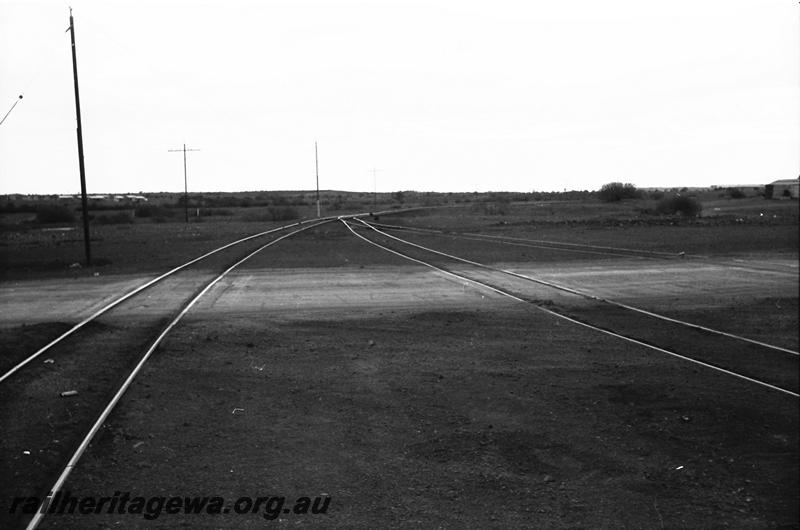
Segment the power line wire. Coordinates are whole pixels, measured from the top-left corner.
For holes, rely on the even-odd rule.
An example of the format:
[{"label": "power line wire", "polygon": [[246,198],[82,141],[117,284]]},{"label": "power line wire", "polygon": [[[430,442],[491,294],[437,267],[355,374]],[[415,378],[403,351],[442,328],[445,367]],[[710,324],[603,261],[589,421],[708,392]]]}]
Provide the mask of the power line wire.
[{"label": "power line wire", "polygon": [[0,121],[0,125],[2,125],[11,112],[16,106],[19,102],[19,101],[23,99],[23,95],[21,94],[20,94],[11,107],[5,115]]}]

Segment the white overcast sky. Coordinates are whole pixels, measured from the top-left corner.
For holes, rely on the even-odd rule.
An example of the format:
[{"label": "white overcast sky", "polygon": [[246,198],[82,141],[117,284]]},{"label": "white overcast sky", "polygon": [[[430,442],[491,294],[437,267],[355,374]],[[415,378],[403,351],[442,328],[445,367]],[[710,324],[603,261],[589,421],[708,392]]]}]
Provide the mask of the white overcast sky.
[{"label": "white overcast sky", "polygon": [[[632,182],[640,187],[754,183],[797,177],[800,167],[800,8],[795,0],[571,0],[485,1],[285,0],[129,1],[71,0],[75,19],[87,182],[90,193],[183,190],[183,156],[166,151],[186,145],[202,151],[189,154],[189,188],[196,191],[314,189],[314,140],[319,142],[321,189],[373,191],[373,168],[377,168],[377,190],[455,191],[596,189],[608,181]],[[74,101],[66,1],[0,1],[0,117],[21,93],[25,96],[0,127],[0,193],[79,193]]]}]

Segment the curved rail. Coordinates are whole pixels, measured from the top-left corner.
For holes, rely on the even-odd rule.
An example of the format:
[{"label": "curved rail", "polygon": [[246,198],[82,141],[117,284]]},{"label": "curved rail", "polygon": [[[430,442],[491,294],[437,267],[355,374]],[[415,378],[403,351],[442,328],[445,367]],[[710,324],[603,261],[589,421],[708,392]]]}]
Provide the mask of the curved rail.
[{"label": "curved rail", "polygon": [[[471,283],[517,301],[529,304],[546,313],[556,317],[595,331],[687,361],[705,367],[797,398],[800,394],[736,372],[680,354],[676,352],[598,327],[546,308],[516,296],[511,293],[493,286],[453,272],[449,271],[372,241],[355,231],[346,221],[342,220],[349,231],[359,238],[379,248],[403,258],[425,266],[463,281]],[[443,254],[437,251],[432,252]]]},{"label": "curved rail", "polygon": [[[298,229],[273,240],[260,247],[232,265],[212,280],[184,306],[180,313],[169,323],[150,346],[103,410],[87,434],[83,439],[52,487],[49,495],[54,496],[61,488],[92,440],[151,355],[166,336],[190,310],[202,296],[231,271],[264,249],[300,232],[329,222],[333,219],[328,219],[323,221]],[[49,497],[45,497],[26,529],[31,530],[36,528],[46,514]]]},{"label": "curved rail", "polygon": [[370,223],[375,226],[395,230],[403,230],[433,235],[439,235],[468,240],[489,242],[514,246],[548,249],[566,252],[626,257],[632,257],[655,260],[664,259],[668,260],[675,259],[700,260],[706,264],[715,264],[728,268],[763,273],[786,275],[796,277],[797,270],[788,270],[784,267],[778,269],[764,265],[742,263],[732,264],[721,261],[705,255],[678,253],[672,253],[648,250],[635,249],[558,241],[544,240],[466,232],[462,233],[453,233],[440,230],[376,223]]},{"label": "curved rail", "polygon": [[300,221],[300,222],[275,228],[240,239],[206,253],[164,273],[144,283],[109,303],[90,315],[14,366],[0,377],[0,384],[17,371],[66,338],[111,309],[146,289],[187,267],[212,255],[231,247],[253,239],[310,222],[311,221]]},{"label": "curved rail", "polygon": [[[248,236],[232,242],[206,253],[166,272],[150,280],[126,293],[102,307],[15,365],[0,376],[0,384],[19,370],[60,342],[116,306],[187,267],[226,249],[253,239],[284,230],[310,223],[329,222],[344,218],[352,218],[369,214],[359,213],[340,216],[329,216],[316,219],[307,219]],[[415,210],[416,208],[401,210],[393,210],[376,212],[375,215],[398,213]]]},{"label": "curved rail", "polygon": [[[543,248],[569,252],[629,257],[637,257],[645,259],[675,259],[681,257],[681,254],[616,247],[538,240],[525,239],[506,236],[498,236],[476,233],[464,233],[456,234],[434,229],[429,229],[377,223],[369,223],[384,228],[424,233],[435,235],[445,235],[458,238],[479,241],[489,241],[497,243],[534,248]],[[556,245],[561,245],[575,248],[563,248]]]},{"label": "curved rail", "polygon": [[602,302],[662,320],[710,333],[749,343],[770,349],[794,355],[800,355],[797,351],[715,329],[666,316],[610,299],[590,294],[568,287],[511,271],[494,267],[432,249],[397,237],[377,229],[370,223],[357,219],[361,223],[382,235],[408,245],[455,260],[496,272],[500,272],[517,278],[529,281],[579,296],[591,300]]}]

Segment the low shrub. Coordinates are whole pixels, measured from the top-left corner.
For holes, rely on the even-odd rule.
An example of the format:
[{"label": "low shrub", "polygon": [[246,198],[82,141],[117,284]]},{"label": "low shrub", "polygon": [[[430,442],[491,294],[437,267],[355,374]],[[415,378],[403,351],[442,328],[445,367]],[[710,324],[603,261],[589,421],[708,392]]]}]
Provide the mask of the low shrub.
[{"label": "low shrub", "polygon": [[150,205],[137,206],[134,212],[135,217],[144,218],[167,218],[172,217],[176,214],[173,209],[161,206]]},{"label": "low shrub", "polygon": [[259,222],[284,221],[298,219],[300,216],[296,209],[286,206],[277,207],[275,206],[270,206],[270,207],[253,212],[248,213],[243,216],[243,220],[247,222]]},{"label": "low shrub", "polygon": [[687,217],[696,217],[702,212],[702,204],[695,198],[684,195],[676,195],[671,197],[666,197],[660,200],[656,207],[656,212],[660,214],[669,215],[680,214]]},{"label": "low shrub", "polygon": [[732,199],[741,199],[746,198],[746,194],[743,192],[738,188],[727,188],[726,191],[727,195]]},{"label": "low shrub", "polygon": [[43,224],[56,223],[74,223],[76,219],[75,212],[67,206],[59,205],[41,205],[36,210],[36,221]]},{"label": "low shrub", "polygon": [[348,201],[339,193],[328,205],[330,210],[334,211],[338,211],[348,207]]},{"label": "low shrub", "polygon": [[234,212],[231,210],[223,208],[205,208],[200,210],[200,216],[205,217],[218,216],[222,216],[229,217],[234,215]]},{"label": "low shrub", "polygon": [[487,202],[483,204],[483,213],[486,215],[499,215],[504,216],[508,214],[509,204],[505,202]]},{"label": "low shrub", "polygon": [[128,212],[120,212],[109,215],[105,215],[97,216],[94,219],[96,223],[105,225],[128,224],[133,223],[133,216]]},{"label": "low shrub", "polygon": [[268,209],[268,214],[273,221],[284,221],[298,219],[300,216],[297,210],[294,208],[286,206],[270,206]]},{"label": "low shrub", "polygon": [[642,194],[632,183],[611,182],[602,186],[598,194],[601,201],[606,202],[615,202],[624,199],[631,199],[640,198]]}]

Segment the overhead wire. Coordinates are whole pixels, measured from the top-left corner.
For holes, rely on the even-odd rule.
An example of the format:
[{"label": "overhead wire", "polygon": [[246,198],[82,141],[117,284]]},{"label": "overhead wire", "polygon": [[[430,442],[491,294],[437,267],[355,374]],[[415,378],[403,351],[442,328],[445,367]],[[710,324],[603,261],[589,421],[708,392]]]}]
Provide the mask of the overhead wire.
[{"label": "overhead wire", "polygon": [[11,107],[8,111],[0,121],[0,125],[2,125],[19,102],[19,101],[23,99],[23,95],[21,93],[16,100],[14,102]]}]

